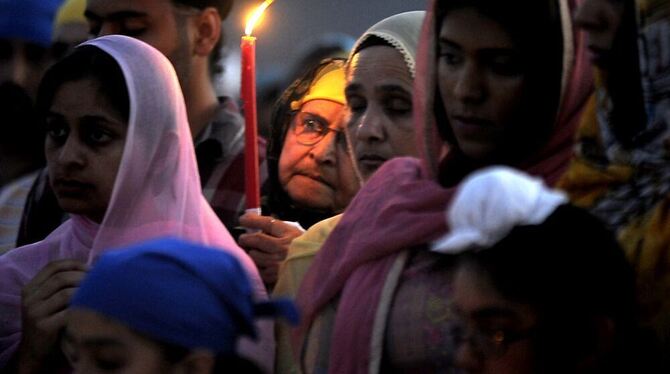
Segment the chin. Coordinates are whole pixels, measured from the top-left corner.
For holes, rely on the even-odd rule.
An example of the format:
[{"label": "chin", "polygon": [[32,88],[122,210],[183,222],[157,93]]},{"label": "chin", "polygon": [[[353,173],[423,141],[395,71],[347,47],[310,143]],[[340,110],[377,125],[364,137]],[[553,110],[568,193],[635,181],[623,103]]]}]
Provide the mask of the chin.
[{"label": "chin", "polygon": [[289,190],[288,193],[289,196],[296,206],[307,209],[328,211],[333,209],[333,200],[331,196],[323,191],[318,191],[307,189],[300,189],[298,190]]},{"label": "chin", "polygon": [[334,205],[333,190],[327,185],[309,178],[293,178],[287,185],[285,189],[287,193],[296,206],[310,209],[321,210],[332,210]]},{"label": "chin", "polygon": [[85,216],[95,221],[96,220],[94,217],[104,216],[104,213],[100,214],[98,209],[95,209],[85,202],[78,199],[64,198],[58,198],[58,203],[62,210],[67,213],[73,215]]},{"label": "chin", "polygon": [[459,147],[462,153],[468,158],[472,160],[480,162],[484,162],[488,161],[495,160],[496,156],[496,152],[495,148],[487,144],[465,143]]}]

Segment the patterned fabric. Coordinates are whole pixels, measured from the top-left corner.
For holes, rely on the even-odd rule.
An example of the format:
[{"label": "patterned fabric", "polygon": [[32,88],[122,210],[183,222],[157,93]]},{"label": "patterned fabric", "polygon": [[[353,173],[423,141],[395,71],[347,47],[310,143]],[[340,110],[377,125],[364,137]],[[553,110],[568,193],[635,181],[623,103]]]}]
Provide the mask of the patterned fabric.
[{"label": "patterned fabric", "polygon": [[412,253],[400,277],[398,286],[390,308],[384,341],[384,354],[383,371],[392,371],[396,373],[451,373],[453,369],[453,355],[455,351],[454,343],[450,333],[454,320],[449,307],[452,271],[440,261],[444,256],[427,251],[423,248]]},{"label": "patterned fabric", "polygon": [[37,176],[38,172],[33,172],[13,182],[6,185],[0,189],[0,255],[15,247],[22,214],[27,196],[34,181]]},{"label": "patterned fabric", "polygon": [[[641,95],[640,102],[645,118],[638,123],[624,123],[627,137],[622,137],[613,113],[616,108],[606,83],[613,72],[597,71],[596,92],[582,121],[578,134],[579,144],[577,156],[558,186],[566,190],[576,205],[589,209],[613,229],[637,273],[638,293],[642,307],[642,322],[653,329],[662,343],[664,352],[670,351],[670,258],[670,150],[670,17],[670,3],[660,0],[636,0],[635,7],[625,8],[624,20],[631,19],[634,26],[628,31],[633,44],[637,43]],[[625,112],[636,111],[635,96],[625,91]],[[614,76],[610,82],[621,77]]]}]

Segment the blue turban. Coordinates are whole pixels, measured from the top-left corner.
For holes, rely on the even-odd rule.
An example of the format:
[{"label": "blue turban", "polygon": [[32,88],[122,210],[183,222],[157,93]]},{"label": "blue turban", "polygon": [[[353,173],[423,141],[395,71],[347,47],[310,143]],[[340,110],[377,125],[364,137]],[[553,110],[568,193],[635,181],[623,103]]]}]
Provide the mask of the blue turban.
[{"label": "blue turban", "polygon": [[51,44],[54,17],[63,0],[0,0],[0,38],[13,39],[19,39],[35,43],[46,47]]},{"label": "blue turban", "polygon": [[254,322],[256,317],[281,315],[293,322],[297,322],[297,312],[291,301],[254,302],[252,288],[246,273],[236,258],[226,252],[173,238],[165,238],[142,243],[109,252],[103,255],[82,282],[71,303],[71,307],[90,310],[119,321],[133,330],[157,340],[186,348],[207,348],[217,353],[233,354],[237,339],[243,335],[256,337]]}]

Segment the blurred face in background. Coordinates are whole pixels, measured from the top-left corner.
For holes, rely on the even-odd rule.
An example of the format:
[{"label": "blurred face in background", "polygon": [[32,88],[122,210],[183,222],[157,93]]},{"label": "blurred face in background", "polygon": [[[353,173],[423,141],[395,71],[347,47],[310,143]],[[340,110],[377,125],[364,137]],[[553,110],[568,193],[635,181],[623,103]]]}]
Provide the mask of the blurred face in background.
[{"label": "blurred face in background", "polygon": [[463,264],[458,267],[453,286],[453,299],[456,324],[453,334],[457,348],[455,361],[457,366],[468,373],[513,374],[529,374],[536,373],[533,362],[533,332],[537,323],[537,315],[531,306],[506,299],[496,290],[487,273],[476,266]]},{"label": "blurred face in background", "polygon": [[612,50],[615,45],[615,40],[622,21],[624,9],[624,0],[585,0],[580,5],[575,15],[575,21],[578,26],[586,31],[587,35],[587,44],[593,64],[601,68],[606,68],[612,63],[611,58]]},{"label": "blurred face in background", "polygon": [[197,10],[184,7],[177,7],[169,0],[88,0],[85,14],[88,21],[89,33],[92,37],[119,34],[135,38],[145,42],[157,49],[167,57],[174,66],[181,85],[186,88],[191,72],[191,45],[189,37],[193,34],[187,18],[198,14]]},{"label": "blurred face in background", "polygon": [[20,87],[27,92],[30,97],[34,100],[40,80],[48,64],[48,52],[46,48],[37,44],[17,39],[8,39],[0,38],[0,84],[10,83]]},{"label": "blurred face in background", "polygon": [[192,353],[181,359],[169,359],[161,345],[153,340],[135,332],[123,324],[98,313],[82,309],[73,309],[68,311],[66,332],[62,341],[62,349],[76,373],[96,374],[100,373],[149,374],[176,373],[212,373],[215,360],[213,355],[203,350]]}]

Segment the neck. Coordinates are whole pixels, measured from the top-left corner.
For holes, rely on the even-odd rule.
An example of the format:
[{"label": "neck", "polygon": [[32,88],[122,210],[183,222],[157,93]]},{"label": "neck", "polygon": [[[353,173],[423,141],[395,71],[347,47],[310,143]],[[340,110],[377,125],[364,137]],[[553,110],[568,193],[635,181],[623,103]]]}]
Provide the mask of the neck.
[{"label": "neck", "polygon": [[193,137],[196,138],[213,119],[218,108],[218,100],[213,86],[207,72],[206,71],[201,74],[193,74],[193,76],[188,82],[184,94],[190,129]]}]

